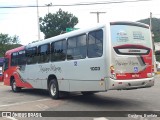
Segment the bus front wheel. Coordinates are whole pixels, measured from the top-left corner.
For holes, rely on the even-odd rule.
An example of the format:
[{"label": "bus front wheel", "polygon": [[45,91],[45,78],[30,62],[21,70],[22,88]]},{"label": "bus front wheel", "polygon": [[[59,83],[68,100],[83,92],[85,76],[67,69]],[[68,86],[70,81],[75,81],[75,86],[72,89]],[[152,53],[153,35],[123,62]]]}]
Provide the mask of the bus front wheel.
[{"label": "bus front wheel", "polygon": [[17,92],[21,91],[21,87],[17,87],[16,84],[15,80],[13,79],[11,82],[11,87],[13,92]]},{"label": "bus front wheel", "polygon": [[56,99],[60,98],[59,97],[59,91],[58,84],[57,80],[54,79],[50,81],[49,86],[49,91],[51,98]]}]

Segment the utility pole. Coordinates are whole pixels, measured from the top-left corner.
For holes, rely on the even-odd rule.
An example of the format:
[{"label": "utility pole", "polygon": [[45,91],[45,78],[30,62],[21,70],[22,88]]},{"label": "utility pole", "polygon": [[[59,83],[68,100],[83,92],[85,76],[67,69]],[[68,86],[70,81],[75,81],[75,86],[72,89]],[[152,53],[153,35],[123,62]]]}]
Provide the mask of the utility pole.
[{"label": "utility pole", "polygon": [[153,46],[154,51],[155,50],[154,39],[154,33],[152,31],[152,12],[150,12],[150,27],[152,40]]},{"label": "utility pole", "polygon": [[152,33],[152,12],[150,12],[150,27]]},{"label": "utility pole", "polygon": [[154,36],[154,35],[152,31],[153,27],[152,29],[152,12],[150,12],[150,28],[152,36],[152,40]]},{"label": "utility pole", "polygon": [[49,7],[52,6],[52,3],[48,3],[50,4],[46,4],[44,5],[48,6],[48,15],[49,13]]},{"label": "utility pole", "polygon": [[99,23],[99,14],[103,14],[107,12],[100,12],[96,11],[98,12],[89,12],[92,14],[97,14],[97,23]]},{"label": "utility pole", "polygon": [[39,13],[38,4],[38,0],[36,0],[37,6],[37,19],[38,31],[38,40],[40,40],[40,31],[39,18]]}]

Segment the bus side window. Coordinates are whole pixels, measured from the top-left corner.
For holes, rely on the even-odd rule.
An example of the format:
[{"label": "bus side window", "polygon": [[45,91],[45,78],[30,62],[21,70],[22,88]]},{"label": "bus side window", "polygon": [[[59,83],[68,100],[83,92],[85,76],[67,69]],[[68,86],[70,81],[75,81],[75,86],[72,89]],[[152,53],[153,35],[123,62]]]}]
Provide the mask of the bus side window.
[{"label": "bus side window", "polygon": [[38,47],[38,55],[39,53],[38,63],[44,63],[49,62],[50,58],[50,53],[49,55],[50,51],[50,44],[44,44],[46,45],[42,45]]},{"label": "bus side window", "polygon": [[26,61],[25,50],[21,50],[23,51],[19,51],[18,56],[18,65],[25,65],[26,63]]},{"label": "bus side window", "polygon": [[69,38],[68,39],[68,44],[67,49],[68,47],[67,52],[67,59],[69,60],[78,59],[82,59],[86,58],[87,49],[86,44],[87,46],[86,42],[87,43],[86,41],[87,37],[86,39],[86,34],[83,34],[81,35]]},{"label": "bus side window", "polygon": [[37,47],[32,47],[34,48],[28,48],[26,51],[27,60],[27,64],[33,64],[37,63]]},{"label": "bus side window", "polygon": [[63,40],[57,41],[52,43],[51,46],[51,61],[62,61],[66,59],[66,40],[65,39]]},{"label": "bus side window", "polygon": [[11,54],[11,66],[15,66],[18,65],[18,52],[15,52]]},{"label": "bus side window", "polygon": [[88,57],[91,58],[97,57],[101,57],[103,53],[103,30],[99,30],[95,31],[89,32],[88,37]]}]

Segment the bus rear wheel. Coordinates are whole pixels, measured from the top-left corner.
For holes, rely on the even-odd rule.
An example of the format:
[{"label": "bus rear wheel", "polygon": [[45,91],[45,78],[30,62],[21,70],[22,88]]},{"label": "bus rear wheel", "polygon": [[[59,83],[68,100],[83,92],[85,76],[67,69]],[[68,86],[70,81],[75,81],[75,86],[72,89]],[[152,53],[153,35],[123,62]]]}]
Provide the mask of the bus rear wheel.
[{"label": "bus rear wheel", "polygon": [[54,79],[50,81],[49,86],[49,93],[52,99],[58,99],[59,97],[59,91],[58,84],[57,80]]},{"label": "bus rear wheel", "polygon": [[21,91],[21,87],[17,87],[16,84],[15,80],[13,79],[11,82],[11,88],[13,92],[17,92]]}]

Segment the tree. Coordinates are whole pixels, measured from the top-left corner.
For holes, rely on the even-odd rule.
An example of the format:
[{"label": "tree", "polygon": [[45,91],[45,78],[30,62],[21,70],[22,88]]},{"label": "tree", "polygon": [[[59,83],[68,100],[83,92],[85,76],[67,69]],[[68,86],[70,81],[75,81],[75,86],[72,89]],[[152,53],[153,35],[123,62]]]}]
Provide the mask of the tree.
[{"label": "tree", "polygon": [[73,28],[78,22],[78,18],[73,15],[73,14],[63,11],[61,10],[63,9],[58,9],[60,10],[55,13],[57,14],[52,14],[50,13],[46,14],[46,16],[44,18],[40,17],[40,30],[44,33],[45,37],[45,38],[49,38],[60,34],[64,32],[66,29],[67,28]]},{"label": "tree", "polygon": [[[154,42],[160,42],[160,19],[156,18],[152,18],[152,31],[154,35]],[[137,22],[140,22],[150,25],[150,19],[149,18],[147,19],[140,20]]]},{"label": "tree", "polygon": [[15,48],[21,46],[19,43],[18,35],[17,37],[16,35],[12,36],[12,37],[7,34],[4,34],[0,33],[0,57],[3,57],[5,53],[7,50]]}]

